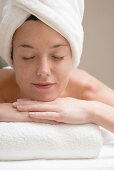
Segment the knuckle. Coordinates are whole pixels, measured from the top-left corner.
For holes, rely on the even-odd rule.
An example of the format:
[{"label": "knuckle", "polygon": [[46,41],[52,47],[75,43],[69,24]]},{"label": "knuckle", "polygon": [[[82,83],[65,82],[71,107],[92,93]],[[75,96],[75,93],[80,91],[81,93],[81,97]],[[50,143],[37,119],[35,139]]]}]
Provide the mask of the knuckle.
[{"label": "knuckle", "polygon": [[64,119],[64,114],[61,112],[57,112],[56,115],[56,119],[59,121],[63,121]]}]

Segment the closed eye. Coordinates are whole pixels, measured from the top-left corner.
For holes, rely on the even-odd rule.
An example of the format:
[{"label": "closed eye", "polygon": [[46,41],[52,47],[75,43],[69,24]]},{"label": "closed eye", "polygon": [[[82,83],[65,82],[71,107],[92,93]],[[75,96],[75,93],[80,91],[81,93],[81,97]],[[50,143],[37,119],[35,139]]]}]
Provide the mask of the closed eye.
[{"label": "closed eye", "polygon": [[22,59],[25,60],[30,60],[34,58],[36,56],[27,57],[23,56]]},{"label": "closed eye", "polygon": [[52,58],[59,61],[59,60],[63,60],[64,58],[64,56],[60,57],[61,56],[52,56]]}]

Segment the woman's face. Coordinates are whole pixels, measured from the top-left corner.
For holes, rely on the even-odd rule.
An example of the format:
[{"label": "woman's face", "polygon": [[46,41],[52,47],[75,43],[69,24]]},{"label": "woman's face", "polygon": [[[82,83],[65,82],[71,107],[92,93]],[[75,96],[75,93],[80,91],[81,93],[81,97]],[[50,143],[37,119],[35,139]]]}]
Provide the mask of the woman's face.
[{"label": "woman's face", "polygon": [[30,20],[30,21],[25,22],[22,26],[17,29],[14,35],[13,40],[13,66],[15,71],[16,79],[17,82],[20,88],[21,93],[21,97],[28,98],[33,100],[44,101],[50,101],[55,99],[61,95],[64,91],[68,83],[72,65],[71,51],[70,48],[68,41],[62,36],[51,28],[42,22],[40,21],[34,21]]}]

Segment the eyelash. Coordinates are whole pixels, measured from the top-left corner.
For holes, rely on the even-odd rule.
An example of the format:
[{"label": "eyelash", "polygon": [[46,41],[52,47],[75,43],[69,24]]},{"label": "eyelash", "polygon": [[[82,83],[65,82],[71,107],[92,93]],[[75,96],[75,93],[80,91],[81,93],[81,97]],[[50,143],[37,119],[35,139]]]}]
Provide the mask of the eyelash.
[{"label": "eyelash", "polygon": [[64,56],[60,57],[52,56],[54,59],[59,61],[64,59]]},{"label": "eyelash", "polygon": [[36,56],[31,56],[33,57],[22,57],[23,60],[29,60],[34,58]]},{"label": "eyelash", "polygon": [[[57,61],[63,60],[64,58],[64,56],[60,57],[52,56],[53,59]],[[23,55],[22,59],[25,60],[30,60],[34,58],[36,56],[28,57],[24,57]]]}]

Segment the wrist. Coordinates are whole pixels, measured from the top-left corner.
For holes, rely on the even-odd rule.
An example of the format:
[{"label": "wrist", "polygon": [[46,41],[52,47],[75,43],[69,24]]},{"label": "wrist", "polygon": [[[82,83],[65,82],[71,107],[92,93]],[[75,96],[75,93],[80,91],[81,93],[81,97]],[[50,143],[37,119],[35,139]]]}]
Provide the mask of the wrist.
[{"label": "wrist", "polygon": [[14,108],[13,109],[12,103],[0,103],[0,122],[17,122],[30,121],[30,118],[29,118],[27,113],[23,112],[16,111],[18,110]]},{"label": "wrist", "polygon": [[6,105],[6,103],[0,103],[0,122],[4,120],[4,112]]},{"label": "wrist", "polygon": [[113,132],[114,132],[114,108],[106,104],[99,102],[95,101],[93,104],[93,108],[92,111],[93,111],[92,113],[91,122],[103,127],[104,128],[109,130]]},{"label": "wrist", "polygon": [[99,125],[100,124],[99,120],[101,115],[100,116],[101,112],[101,103],[96,101],[88,101],[88,111],[87,109],[88,115],[88,119],[89,123],[93,123]]}]

